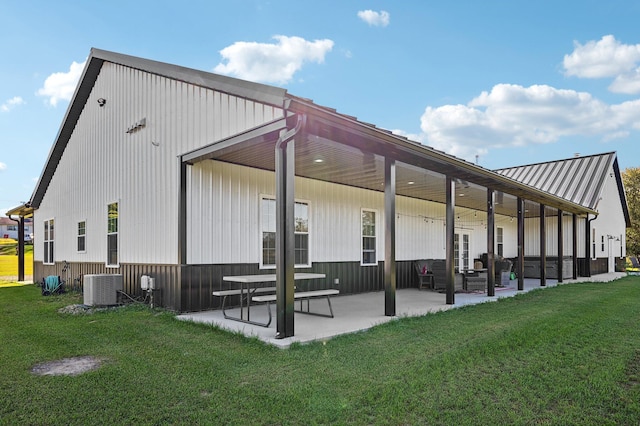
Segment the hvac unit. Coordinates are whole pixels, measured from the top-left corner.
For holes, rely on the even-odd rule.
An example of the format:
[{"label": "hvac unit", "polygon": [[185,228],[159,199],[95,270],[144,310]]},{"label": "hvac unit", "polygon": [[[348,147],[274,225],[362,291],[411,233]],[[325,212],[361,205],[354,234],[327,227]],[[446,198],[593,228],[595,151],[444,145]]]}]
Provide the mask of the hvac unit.
[{"label": "hvac unit", "polygon": [[115,305],[117,302],[117,292],[123,290],[123,276],[120,274],[92,274],[88,275],[84,275],[84,282],[83,286],[84,298],[84,304],[92,306],[95,305]]}]

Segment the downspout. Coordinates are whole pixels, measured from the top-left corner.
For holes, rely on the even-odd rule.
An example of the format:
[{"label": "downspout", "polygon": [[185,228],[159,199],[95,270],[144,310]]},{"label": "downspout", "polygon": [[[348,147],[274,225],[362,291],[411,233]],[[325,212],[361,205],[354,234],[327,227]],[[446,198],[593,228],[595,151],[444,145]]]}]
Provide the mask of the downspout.
[{"label": "downspout", "polygon": [[593,218],[589,219],[589,214],[587,214],[586,229],[587,234],[585,239],[586,243],[585,248],[586,259],[585,266],[585,272],[587,277],[591,277],[591,260],[592,256],[591,251],[591,222],[597,219],[598,215]]},{"label": "downspout", "polygon": [[278,150],[287,145],[289,141],[291,141],[306,123],[306,114],[299,114],[297,117],[297,121],[295,127],[287,131],[279,137],[278,141],[276,142],[275,149]]},{"label": "downspout", "polygon": [[25,277],[24,276],[25,266],[24,243],[25,230],[24,229],[24,217],[18,217],[18,219],[13,219],[10,214],[8,219],[18,222],[18,281],[24,281]]},{"label": "downspout", "polygon": [[306,115],[299,114],[294,128],[286,131],[282,131],[278,140],[275,145],[276,211],[276,338],[280,339],[293,336],[294,331],[295,242],[295,226],[294,222],[295,206],[294,184],[295,176],[295,143],[294,138],[306,123]]}]

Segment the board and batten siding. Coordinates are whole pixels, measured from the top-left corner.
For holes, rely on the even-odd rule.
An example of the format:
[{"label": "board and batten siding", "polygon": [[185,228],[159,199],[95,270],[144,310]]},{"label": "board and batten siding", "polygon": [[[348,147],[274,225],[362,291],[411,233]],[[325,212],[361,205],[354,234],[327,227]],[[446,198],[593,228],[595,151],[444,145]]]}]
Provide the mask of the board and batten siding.
[{"label": "board and batten siding", "polygon": [[[622,205],[618,190],[616,179],[612,168],[606,176],[600,200],[597,207],[599,213],[599,217],[591,222],[592,227],[596,232],[596,250],[595,257],[600,258],[607,258],[610,254],[614,257],[620,257],[621,244],[622,246],[622,253],[626,254],[626,227]],[[603,251],[602,244],[602,237],[604,237],[605,242]],[[608,240],[611,235],[611,241]]]},{"label": "board and batten siding", "polygon": [[[540,218],[530,218],[525,220],[525,256],[540,256]],[[558,219],[555,213],[552,215],[547,214],[545,221],[545,238],[546,244],[545,248],[547,256],[558,256],[558,240],[557,229]],[[573,220],[572,215],[564,215],[562,220],[563,232],[563,256],[573,256]],[[578,218],[578,238],[577,245],[579,257],[584,257],[584,218]]]},{"label": "board and batten siding", "polygon": [[[259,264],[261,244],[260,201],[262,196],[275,196],[275,175],[271,172],[209,160],[190,166],[188,174],[187,264]],[[361,209],[375,210],[377,214],[377,259],[382,262],[384,255],[384,193],[299,177],[295,178],[295,199],[309,203],[310,257],[312,263],[349,262],[361,262]],[[398,196],[396,200],[396,259],[400,261],[431,258],[445,259],[445,205],[407,197]],[[467,232],[471,238],[470,255],[472,259],[486,252],[486,213],[456,207],[456,232]],[[508,217],[496,215],[496,224],[505,230],[505,256],[512,257],[517,255],[517,223]]]},{"label": "board and batten siding", "polygon": [[[106,262],[107,203],[119,202],[119,263],[176,264],[178,257],[178,217],[179,155],[281,117],[283,113],[281,109],[116,64],[105,62],[98,77],[39,208],[35,213],[34,222],[36,241],[43,241],[43,220],[55,218],[55,260],[74,262]],[[86,252],[77,252],[77,226],[80,221],[86,221]],[[34,257],[36,261],[43,261],[43,245],[36,243]],[[143,118],[147,123],[132,133],[126,132]],[[106,104],[101,108],[96,101],[100,98],[106,99]]]}]

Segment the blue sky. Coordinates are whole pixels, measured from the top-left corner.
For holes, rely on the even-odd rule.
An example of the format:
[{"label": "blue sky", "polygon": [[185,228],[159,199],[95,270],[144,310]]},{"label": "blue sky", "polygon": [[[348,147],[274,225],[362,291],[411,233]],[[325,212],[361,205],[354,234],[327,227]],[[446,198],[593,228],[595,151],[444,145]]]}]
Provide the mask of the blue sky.
[{"label": "blue sky", "polygon": [[66,111],[76,83],[91,47],[109,50],[284,87],[291,93],[324,105],[492,169],[617,150],[621,168],[640,167],[640,31],[640,0],[494,1],[366,1],[362,0],[284,1],[271,0],[197,1],[24,1],[0,0],[0,214],[30,198]]}]

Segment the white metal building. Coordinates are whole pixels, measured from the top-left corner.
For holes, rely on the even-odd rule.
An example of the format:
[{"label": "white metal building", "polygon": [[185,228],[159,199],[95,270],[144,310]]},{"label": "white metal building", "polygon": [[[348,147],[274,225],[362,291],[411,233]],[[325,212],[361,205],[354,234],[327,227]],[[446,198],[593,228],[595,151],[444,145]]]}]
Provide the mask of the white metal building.
[{"label": "white metal building", "polygon": [[[140,275],[153,275],[161,290],[161,304],[176,311],[194,311],[219,307],[211,291],[223,289],[223,275],[279,273],[277,287],[293,291],[287,272],[298,271],[326,273],[327,281],[317,286],[330,286],[339,281],[342,294],[385,290],[385,313],[392,316],[395,311],[395,289],[416,285],[412,261],[419,259],[444,259],[447,263],[447,303],[454,303],[454,274],[485,254],[490,273],[496,253],[519,261],[519,276],[524,277],[524,261],[537,261],[544,272],[547,259],[552,263],[570,257],[571,275],[605,272],[599,265],[625,255],[624,234],[629,218],[615,153],[603,154],[601,167],[574,166],[588,156],[569,160],[566,176],[596,171],[604,176],[575,192],[594,194],[588,201],[569,197],[560,188],[522,177],[516,168],[495,172],[419,144],[273,87],[101,50],[93,49],[30,202],[13,210],[8,214],[35,218],[34,279],[59,273],[64,260],[70,263],[75,276],[91,273],[123,273],[127,293],[138,293]],[[279,310],[291,302],[278,295]],[[487,292],[494,291],[491,277]]]}]

